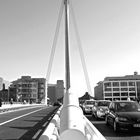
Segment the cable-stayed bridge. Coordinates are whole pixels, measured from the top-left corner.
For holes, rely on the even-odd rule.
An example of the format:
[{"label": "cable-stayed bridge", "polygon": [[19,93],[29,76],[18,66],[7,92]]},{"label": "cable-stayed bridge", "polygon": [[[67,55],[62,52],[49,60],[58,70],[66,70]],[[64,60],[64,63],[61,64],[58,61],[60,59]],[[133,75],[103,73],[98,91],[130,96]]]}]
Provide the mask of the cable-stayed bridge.
[{"label": "cable-stayed bridge", "polygon": [[[27,105],[23,104],[3,105],[0,109],[0,140],[58,140],[105,140],[105,137],[112,137],[109,139],[115,139],[116,136],[109,128],[107,129],[103,120],[99,125],[100,131],[93,125],[95,121],[93,120],[91,116],[84,116],[83,112],[79,106],[78,98],[75,93],[70,93],[71,83],[71,77],[70,60],[69,53],[70,43],[69,25],[70,17],[69,12],[71,15],[77,39],[78,48],[80,56],[84,74],[87,87],[89,93],[92,94],[85,61],[79,34],[77,25],[71,0],[62,0],[57,23],[56,30],[52,47],[48,69],[46,77],[47,85],[49,82],[52,65],[57,44],[57,39],[59,34],[59,30],[63,14],[65,21],[65,92],[63,101],[63,105],[59,108],[60,107],[47,106],[47,94],[46,97],[45,104],[37,104]],[[122,139],[127,138],[132,135],[125,135]],[[94,124],[97,126],[98,121]],[[121,137],[123,135],[120,133]],[[119,139],[118,136],[116,139]],[[92,121],[93,123],[89,122]]]},{"label": "cable-stayed bridge", "polygon": [[[89,79],[83,52],[77,26],[73,8],[72,9],[72,4],[70,0],[62,0],[62,3],[60,9],[57,25],[53,43],[52,48],[47,74],[46,79],[47,83],[49,82],[50,74],[56,47],[57,45],[57,40],[59,32],[60,25],[62,17],[64,10],[65,26],[65,93],[63,99],[63,104],[62,106],[55,116],[50,124],[46,133],[46,135],[42,136],[41,139],[53,139],[68,140],[72,139],[77,140],[88,140],[99,139],[99,136],[102,140],[106,139],[99,133],[96,132],[94,128],[86,118],[85,116],[84,118],[83,112],[79,106],[79,103],[78,98],[76,95],[76,93],[72,93],[70,92],[71,84],[70,57],[69,53],[70,43],[70,33],[69,29],[70,17],[70,11],[72,16],[76,37],[77,37],[78,47],[80,55],[81,61],[86,82],[88,91],[92,95]],[[47,95],[45,100],[47,104]]]}]

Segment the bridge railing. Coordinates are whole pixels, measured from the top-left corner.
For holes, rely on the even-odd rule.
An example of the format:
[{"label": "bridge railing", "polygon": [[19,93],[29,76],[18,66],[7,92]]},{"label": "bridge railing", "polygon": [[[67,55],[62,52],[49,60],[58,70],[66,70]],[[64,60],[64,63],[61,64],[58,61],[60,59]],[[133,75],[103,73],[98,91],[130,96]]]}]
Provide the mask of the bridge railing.
[{"label": "bridge railing", "polygon": [[[62,108],[60,108],[56,113],[50,122],[48,126],[42,135],[39,140],[63,140],[60,137],[60,112]],[[85,125],[84,127],[85,133],[84,131],[85,139],[86,140],[106,140],[104,136],[100,133],[92,123],[83,115],[83,120]]]}]

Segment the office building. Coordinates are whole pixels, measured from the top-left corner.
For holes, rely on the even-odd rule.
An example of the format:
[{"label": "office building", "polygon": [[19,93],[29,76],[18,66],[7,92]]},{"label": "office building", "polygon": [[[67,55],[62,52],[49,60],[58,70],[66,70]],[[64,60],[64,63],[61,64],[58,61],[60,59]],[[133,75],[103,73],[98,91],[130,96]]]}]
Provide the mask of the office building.
[{"label": "office building", "polygon": [[32,78],[29,76],[22,76],[21,78],[16,80],[17,81],[13,81],[11,86],[12,88],[16,88],[17,100],[22,102],[24,101],[32,103],[33,102],[40,102],[44,99],[45,95],[45,79],[43,78]]},{"label": "office building", "polygon": [[104,81],[102,81],[98,82],[96,87],[94,89],[95,99],[99,99],[112,100],[127,100],[129,98],[133,100],[134,99],[140,99],[140,74],[139,76],[137,72],[134,72],[134,75],[129,75],[117,77],[108,77],[104,78]]},{"label": "office building", "polygon": [[48,93],[47,91],[48,97],[49,99],[51,104],[52,104],[58,101],[62,102],[62,101],[64,94],[64,84],[63,80],[57,80],[57,83],[55,84],[48,84]]}]

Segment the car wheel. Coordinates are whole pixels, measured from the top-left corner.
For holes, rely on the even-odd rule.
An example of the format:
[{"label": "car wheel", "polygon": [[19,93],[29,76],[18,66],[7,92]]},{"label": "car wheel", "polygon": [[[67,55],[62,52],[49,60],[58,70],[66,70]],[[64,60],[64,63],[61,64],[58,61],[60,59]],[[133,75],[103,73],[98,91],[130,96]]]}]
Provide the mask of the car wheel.
[{"label": "car wheel", "polygon": [[106,115],[105,118],[106,125],[109,125],[108,119]]},{"label": "car wheel", "polygon": [[115,120],[113,124],[113,129],[115,132],[119,132],[119,128]]}]

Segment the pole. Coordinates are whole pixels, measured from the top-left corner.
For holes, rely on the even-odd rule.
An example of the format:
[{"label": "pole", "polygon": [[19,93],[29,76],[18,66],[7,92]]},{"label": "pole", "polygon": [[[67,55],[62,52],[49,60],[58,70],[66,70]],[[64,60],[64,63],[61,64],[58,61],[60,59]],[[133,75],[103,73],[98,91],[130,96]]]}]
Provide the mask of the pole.
[{"label": "pole", "polygon": [[79,103],[78,99],[75,94],[71,93],[69,93],[70,83],[70,71],[69,54],[69,0],[64,0],[65,10],[65,67],[66,89],[66,93],[64,94],[63,105],[63,106],[61,110],[60,117],[60,140],[85,140],[84,123],[83,117],[83,113],[80,107],[79,108]]},{"label": "pole", "polygon": [[66,83],[66,93],[70,92],[69,91],[70,85],[70,70],[69,55],[69,13],[68,0],[66,0],[64,1],[65,9],[65,68],[66,72],[65,70],[66,74],[66,77],[65,75],[66,79],[66,81],[65,79]]}]

